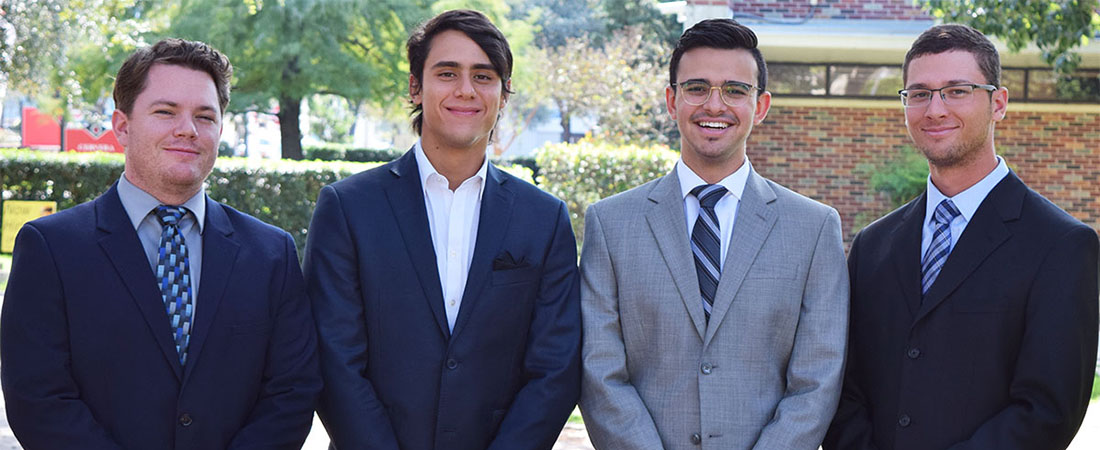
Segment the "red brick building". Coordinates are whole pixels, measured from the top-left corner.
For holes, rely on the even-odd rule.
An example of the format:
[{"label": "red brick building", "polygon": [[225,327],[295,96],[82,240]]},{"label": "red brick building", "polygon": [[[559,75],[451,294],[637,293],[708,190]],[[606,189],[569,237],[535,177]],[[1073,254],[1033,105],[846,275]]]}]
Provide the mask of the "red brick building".
[{"label": "red brick building", "polygon": [[[768,90],[773,93],[772,109],[766,121],[750,137],[748,155],[759,172],[802,193],[836,207],[841,213],[846,240],[869,222],[893,208],[886,195],[871,188],[870,177],[903,152],[914,151],[905,130],[903,109],[895,91],[901,88],[900,65],[913,39],[935,22],[911,0],[768,0],[758,1],[688,0],[679,14],[686,27],[708,17],[732,17],[756,30],[770,71]],[[1053,76],[1033,48],[1013,55],[998,41],[1004,70],[1003,83],[1010,91],[1008,116],[998,125],[995,140],[997,151],[1026,183],[1089,225],[1100,230],[1100,64],[1100,44],[1095,40],[1081,51],[1085,64],[1072,79]],[[1068,83],[1083,89],[1065,89]]]}]

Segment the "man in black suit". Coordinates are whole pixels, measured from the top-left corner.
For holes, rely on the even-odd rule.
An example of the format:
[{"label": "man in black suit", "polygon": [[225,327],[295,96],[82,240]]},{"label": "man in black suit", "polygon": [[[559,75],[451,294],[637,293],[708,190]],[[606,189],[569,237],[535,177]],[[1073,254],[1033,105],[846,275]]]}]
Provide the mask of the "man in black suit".
[{"label": "man in black suit", "polygon": [[849,357],[840,406],[823,446],[830,449],[1066,449],[1081,424],[1089,399],[1097,350],[1098,297],[1097,270],[1098,241],[1096,232],[1026,186],[994,151],[994,125],[1005,116],[1009,91],[1000,85],[999,57],[993,45],[980,33],[963,25],[940,25],[923,32],[905,57],[902,96],[909,135],[929,161],[930,175],[925,194],[865,228],[854,240],[849,258],[852,288]]}]

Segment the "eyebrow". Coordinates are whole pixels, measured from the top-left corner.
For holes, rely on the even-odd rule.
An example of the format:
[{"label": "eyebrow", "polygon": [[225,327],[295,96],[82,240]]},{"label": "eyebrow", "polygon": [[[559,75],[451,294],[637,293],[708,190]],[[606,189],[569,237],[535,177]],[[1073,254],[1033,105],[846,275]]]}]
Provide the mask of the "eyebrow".
[{"label": "eyebrow", "polygon": [[[736,80],[726,80],[716,85],[723,85],[727,83],[732,83],[743,84],[749,86],[753,86],[753,84],[747,82]],[[694,78],[690,79],[680,82],[682,83],[695,82],[704,82],[708,84],[712,84],[708,80],[700,78]]]},{"label": "eyebrow", "polygon": [[[432,66],[433,69],[445,67],[450,68],[459,68],[463,65],[455,61],[439,61]],[[476,63],[471,68],[475,70],[488,70],[496,72],[496,68],[490,64],[480,63]]]},{"label": "eyebrow", "polygon": [[[983,83],[975,83],[969,80],[963,79],[954,79],[946,82],[943,86],[944,87],[962,84],[985,84]],[[929,85],[922,83],[916,83],[905,88],[908,89],[930,89]]]},{"label": "eyebrow", "polygon": [[[150,107],[165,106],[175,108],[179,107],[179,104],[175,102],[167,100],[156,100],[151,103]],[[213,111],[216,109],[209,105],[201,105],[198,109],[202,111]]]}]

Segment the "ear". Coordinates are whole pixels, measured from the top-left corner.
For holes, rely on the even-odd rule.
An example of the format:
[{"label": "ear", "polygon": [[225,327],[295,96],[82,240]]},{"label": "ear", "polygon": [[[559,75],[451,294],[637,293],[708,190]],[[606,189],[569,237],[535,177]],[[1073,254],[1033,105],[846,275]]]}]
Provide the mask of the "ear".
[{"label": "ear", "polygon": [[124,148],[124,149],[128,147],[128,116],[120,110],[116,109],[112,114],[112,129],[118,141]]},{"label": "ear", "polygon": [[756,101],[756,109],[754,113],[754,125],[758,125],[765,119],[770,108],[770,103],[771,97],[770,92],[765,91],[758,94]]},{"label": "ear", "polygon": [[415,75],[411,74],[409,76],[409,93],[412,103],[417,105],[421,104],[421,86],[420,82]]},{"label": "ear", "polygon": [[667,111],[669,115],[673,120],[677,120],[677,113],[675,101],[676,101],[675,96],[676,92],[674,86],[665,86],[666,101],[666,105]]},{"label": "ear", "polygon": [[501,109],[506,105],[508,100],[510,96],[511,88],[511,79],[504,81],[501,97]]},{"label": "ear", "polygon": [[1005,118],[1007,111],[1007,106],[1009,94],[1007,87],[1001,87],[997,90],[991,93],[991,98],[992,116],[995,123]]}]

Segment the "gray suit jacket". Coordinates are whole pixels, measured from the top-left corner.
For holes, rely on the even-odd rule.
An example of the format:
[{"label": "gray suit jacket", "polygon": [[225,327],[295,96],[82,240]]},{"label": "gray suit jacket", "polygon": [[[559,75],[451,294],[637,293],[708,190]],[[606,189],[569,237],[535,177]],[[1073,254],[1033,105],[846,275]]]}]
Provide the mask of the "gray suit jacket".
[{"label": "gray suit jacket", "polygon": [[688,234],[678,177],[674,171],[664,177],[597,203],[589,207],[581,262],[584,335],[581,409],[592,441],[598,449],[763,449],[817,449],[836,408],[839,396],[848,320],[848,280],[838,212],[750,172],[739,208],[709,324],[705,320]]}]

